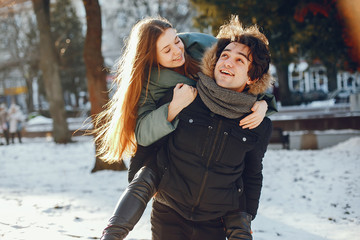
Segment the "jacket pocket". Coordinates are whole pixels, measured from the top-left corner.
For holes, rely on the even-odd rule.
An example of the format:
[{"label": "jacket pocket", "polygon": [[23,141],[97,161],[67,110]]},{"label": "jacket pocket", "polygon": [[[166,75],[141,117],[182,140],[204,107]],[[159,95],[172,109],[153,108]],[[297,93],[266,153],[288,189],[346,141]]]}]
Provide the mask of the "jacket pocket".
[{"label": "jacket pocket", "polygon": [[202,198],[199,207],[203,210],[208,211],[210,212],[215,210],[213,209],[217,209],[217,210],[221,209],[225,210],[230,209],[235,205],[235,200],[237,199],[237,195],[235,191],[235,185],[233,189],[217,188],[211,188],[206,190]]},{"label": "jacket pocket", "polygon": [[254,148],[258,142],[258,136],[255,134],[248,131],[244,131],[239,127],[234,127],[224,136],[224,140],[226,143],[222,152],[219,157],[219,162],[225,165],[233,167],[237,167],[243,164],[244,156],[245,158],[246,153]]},{"label": "jacket pocket", "polygon": [[174,135],[174,143],[173,143],[176,148],[188,153],[197,155],[198,156],[202,156],[206,152],[206,148],[208,141],[214,127],[209,123],[209,121],[200,117],[197,117],[186,114],[180,114],[179,119],[180,121]]}]

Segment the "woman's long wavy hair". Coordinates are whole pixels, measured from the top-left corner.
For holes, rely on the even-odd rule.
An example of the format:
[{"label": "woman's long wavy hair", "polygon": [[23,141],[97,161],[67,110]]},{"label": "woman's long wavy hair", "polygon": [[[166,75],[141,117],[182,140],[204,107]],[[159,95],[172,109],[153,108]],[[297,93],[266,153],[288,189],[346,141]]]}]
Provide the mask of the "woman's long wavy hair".
[{"label": "woman's long wavy hair", "polygon": [[[98,146],[96,155],[106,162],[112,162],[121,161],[124,156],[133,156],[136,151],[137,147],[135,136],[135,128],[137,116],[138,103],[144,83],[146,83],[146,93],[147,91],[152,67],[156,67],[160,68],[156,58],[156,43],[158,39],[164,31],[172,27],[168,20],[160,17],[142,19],[138,23],[134,25],[126,42],[124,51],[117,63],[117,68],[115,81],[117,89],[112,98],[107,104],[105,110],[97,115],[94,126],[95,142]],[[184,67],[185,75],[189,75],[193,74],[192,59],[188,60],[189,56],[185,54],[186,61]]]}]

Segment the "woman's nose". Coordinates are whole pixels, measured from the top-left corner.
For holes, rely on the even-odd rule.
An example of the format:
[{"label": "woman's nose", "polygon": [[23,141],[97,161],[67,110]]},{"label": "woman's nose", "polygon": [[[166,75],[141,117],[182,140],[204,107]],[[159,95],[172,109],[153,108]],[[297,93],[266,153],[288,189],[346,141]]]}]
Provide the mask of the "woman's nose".
[{"label": "woman's nose", "polygon": [[175,45],[175,49],[174,54],[176,55],[180,55],[182,51],[180,47],[176,46]]}]

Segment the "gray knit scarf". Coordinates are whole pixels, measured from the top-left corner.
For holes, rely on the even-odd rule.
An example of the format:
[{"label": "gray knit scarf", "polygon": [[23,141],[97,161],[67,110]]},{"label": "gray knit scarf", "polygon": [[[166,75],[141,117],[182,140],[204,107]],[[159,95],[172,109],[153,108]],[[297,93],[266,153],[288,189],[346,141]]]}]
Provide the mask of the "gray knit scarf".
[{"label": "gray knit scarf", "polygon": [[253,95],[246,92],[238,92],[218,86],[215,81],[211,78],[207,76],[202,73],[198,73],[199,79],[197,83],[197,89],[200,97],[206,106],[213,112],[219,115],[232,119],[240,118],[245,114],[251,112],[251,109],[257,99],[257,97]]}]

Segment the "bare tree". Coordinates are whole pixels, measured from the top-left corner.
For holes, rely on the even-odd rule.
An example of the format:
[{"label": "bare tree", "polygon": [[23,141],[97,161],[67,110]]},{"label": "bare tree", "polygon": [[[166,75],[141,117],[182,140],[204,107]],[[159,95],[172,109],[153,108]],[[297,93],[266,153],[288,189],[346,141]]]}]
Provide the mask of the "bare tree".
[{"label": "bare tree", "polygon": [[[85,7],[87,23],[87,29],[84,50],[84,59],[86,67],[86,72],[88,87],[89,99],[91,103],[91,116],[93,118],[103,110],[103,106],[109,101],[108,92],[106,82],[106,76],[107,74],[104,67],[104,59],[102,55],[101,48],[102,38],[101,15],[100,4],[99,6],[98,0],[83,0],[84,5]],[[95,165],[91,172],[105,169],[120,170],[126,169],[123,163],[119,163],[109,164],[103,161],[98,157],[96,157]],[[95,146],[97,150],[97,145],[95,142]]]},{"label": "bare tree", "polygon": [[38,50],[39,52],[38,34],[36,28],[36,24],[35,20],[29,14],[31,13],[25,8],[17,11],[16,15],[13,11],[9,11],[8,16],[3,20],[6,24],[6,28],[4,37],[8,43],[7,50],[10,54],[13,62],[17,63],[15,68],[19,70],[22,76],[25,80],[26,85],[27,89],[27,108],[29,112],[34,111],[33,96],[33,88],[32,88],[34,79],[39,78],[39,61]]},{"label": "bare tree", "polygon": [[50,20],[49,16],[50,8],[49,9],[50,0],[32,0],[34,11],[36,15],[38,30],[39,28],[40,42],[40,69],[42,70],[44,81],[46,95],[49,103],[49,108],[50,114],[53,120],[53,138],[56,143],[67,143],[71,141],[71,136],[69,132],[64,105],[64,101],[62,88],[60,80],[58,58],[55,48],[54,42],[51,35],[50,26]]},{"label": "bare tree", "polygon": [[179,0],[175,1],[171,0],[113,0],[108,3],[102,5],[102,20],[104,21],[103,28],[103,53],[105,57],[105,61],[108,65],[114,63],[121,53],[124,41],[128,36],[133,25],[142,18],[149,16],[157,16],[159,15],[168,19],[179,32],[198,31],[193,26],[192,18],[196,15],[196,9],[191,6],[189,0]]}]

